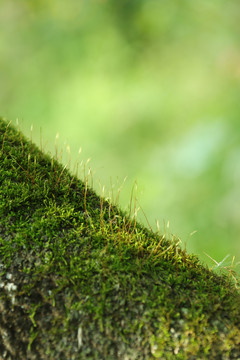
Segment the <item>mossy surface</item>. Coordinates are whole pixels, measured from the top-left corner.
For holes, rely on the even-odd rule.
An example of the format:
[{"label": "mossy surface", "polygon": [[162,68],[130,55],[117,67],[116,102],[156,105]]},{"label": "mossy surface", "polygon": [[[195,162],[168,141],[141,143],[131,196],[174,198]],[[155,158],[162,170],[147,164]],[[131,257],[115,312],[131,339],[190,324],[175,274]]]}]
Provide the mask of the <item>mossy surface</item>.
[{"label": "mossy surface", "polygon": [[0,118],[0,359],[24,359],[73,359],[120,360],[187,359],[240,359],[240,295],[227,275],[218,275],[201,264],[196,256],[187,254],[174,239],[168,239],[140,225],[134,217],[128,215],[105,199],[100,197],[85,183],[69,173],[58,161],[43,153],[17,130]]}]

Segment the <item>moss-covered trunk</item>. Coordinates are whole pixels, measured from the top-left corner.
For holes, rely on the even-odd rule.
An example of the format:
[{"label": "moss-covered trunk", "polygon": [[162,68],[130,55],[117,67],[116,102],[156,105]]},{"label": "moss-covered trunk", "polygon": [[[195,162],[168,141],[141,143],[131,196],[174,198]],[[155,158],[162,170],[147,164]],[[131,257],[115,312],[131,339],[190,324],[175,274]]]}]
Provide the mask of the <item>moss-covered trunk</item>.
[{"label": "moss-covered trunk", "polygon": [[137,223],[134,217],[129,216],[108,201],[99,197],[84,183],[70,174],[58,161],[41,152],[18,131],[1,119],[0,124],[0,359],[16,360],[21,359],[64,359],[128,360],[175,359],[240,359],[240,295],[228,277],[218,275],[201,265],[197,257],[188,254],[179,247],[176,241],[154,233]]}]

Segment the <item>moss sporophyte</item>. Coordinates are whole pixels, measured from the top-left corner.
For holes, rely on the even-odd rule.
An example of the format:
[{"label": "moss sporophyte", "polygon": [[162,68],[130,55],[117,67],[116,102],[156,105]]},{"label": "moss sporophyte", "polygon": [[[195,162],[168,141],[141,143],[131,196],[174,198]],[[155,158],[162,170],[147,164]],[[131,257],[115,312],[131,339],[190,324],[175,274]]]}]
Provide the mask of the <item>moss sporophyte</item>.
[{"label": "moss sporophyte", "polygon": [[240,296],[233,277],[226,273],[217,273],[201,264],[198,258],[181,249],[178,240],[156,233],[137,222],[136,217],[126,213],[102,196],[97,196],[86,180],[82,181],[75,176],[55,158],[43,153],[17,129],[1,118],[0,123],[0,358],[9,360],[24,359],[94,359],[98,360],[135,359],[240,359]]}]

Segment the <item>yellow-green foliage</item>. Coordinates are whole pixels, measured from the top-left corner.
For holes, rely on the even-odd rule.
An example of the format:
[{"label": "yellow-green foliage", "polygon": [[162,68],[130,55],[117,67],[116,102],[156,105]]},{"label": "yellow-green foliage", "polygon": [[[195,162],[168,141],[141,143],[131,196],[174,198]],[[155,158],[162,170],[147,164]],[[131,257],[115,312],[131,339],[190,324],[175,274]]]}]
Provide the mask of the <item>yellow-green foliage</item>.
[{"label": "yellow-green foliage", "polygon": [[240,296],[231,279],[224,275],[218,275],[201,264],[196,256],[188,254],[180,248],[175,239],[168,239],[140,225],[133,216],[127,214],[109,201],[99,196],[83,182],[72,175],[58,161],[43,153],[17,130],[1,119],[0,126],[0,359],[94,359],[98,360],[137,359],[240,359]]}]

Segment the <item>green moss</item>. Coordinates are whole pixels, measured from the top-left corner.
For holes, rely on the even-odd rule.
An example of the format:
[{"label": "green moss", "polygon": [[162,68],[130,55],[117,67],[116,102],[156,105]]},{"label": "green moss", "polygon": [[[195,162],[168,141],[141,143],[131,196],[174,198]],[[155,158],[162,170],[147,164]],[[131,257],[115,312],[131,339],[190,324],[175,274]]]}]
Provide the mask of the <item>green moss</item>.
[{"label": "green moss", "polygon": [[1,119],[0,124],[0,325],[0,358],[5,359],[105,359],[109,360],[124,359],[240,359],[240,295],[227,275],[218,275],[201,264],[196,256],[188,254],[180,248],[176,239],[168,239],[144,227],[109,201],[96,195],[94,191],[64,168],[58,161],[43,153],[17,130]]}]

